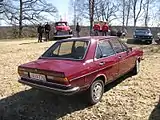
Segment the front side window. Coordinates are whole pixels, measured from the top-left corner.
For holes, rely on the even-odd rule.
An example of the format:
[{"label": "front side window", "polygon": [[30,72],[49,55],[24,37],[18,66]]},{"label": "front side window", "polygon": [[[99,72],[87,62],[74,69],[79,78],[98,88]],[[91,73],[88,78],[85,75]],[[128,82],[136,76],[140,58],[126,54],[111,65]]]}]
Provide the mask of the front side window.
[{"label": "front side window", "polygon": [[96,57],[97,59],[110,56],[115,54],[115,53],[108,41],[104,40],[103,41],[99,41],[96,51]]},{"label": "front side window", "polygon": [[114,39],[109,41],[111,42],[113,48],[117,54],[118,53],[123,52],[123,49],[121,43],[117,40],[119,39]]},{"label": "front side window", "polygon": [[125,43],[121,42],[121,43],[123,50],[123,51],[127,51],[128,49],[127,45]]},{"label": "front side window", "polygon": [[47,50],[41,57],[42,58],[58,58],[62,59],[60,58],[65,59],[75,59],[79,60],[83,59],[87,49],[88,45],[88,41],[67,41],[63,42],[58,42],[56,43]]}]

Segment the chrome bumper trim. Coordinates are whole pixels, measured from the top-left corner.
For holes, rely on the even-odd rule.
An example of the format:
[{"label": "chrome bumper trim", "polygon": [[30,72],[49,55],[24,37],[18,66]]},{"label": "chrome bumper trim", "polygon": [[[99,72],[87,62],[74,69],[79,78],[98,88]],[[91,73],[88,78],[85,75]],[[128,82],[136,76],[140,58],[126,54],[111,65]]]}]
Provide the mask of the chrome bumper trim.
[{"label": "chrome bumper trim", "polygon": [[56,93],[66,95],[71,95],[78,92],[80,89],[79,87],[74,87],[66,90],[52,87],[48,87],[43,85],[33,83],[20,79],[17,81],[23,84],[28,85],[32,87],[33,87],[47,91]]}]

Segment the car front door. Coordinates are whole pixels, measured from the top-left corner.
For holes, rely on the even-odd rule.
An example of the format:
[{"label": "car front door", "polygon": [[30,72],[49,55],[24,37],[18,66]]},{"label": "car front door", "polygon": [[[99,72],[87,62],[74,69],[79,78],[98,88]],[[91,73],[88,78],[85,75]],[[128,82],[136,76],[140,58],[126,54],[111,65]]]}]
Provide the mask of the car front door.
[{"label": "car front door", "polygon": [[110,42],[113,48],[114,49],[119,60],[119,75],[124,75],[128,70],[128,64],[127,66],[128,62],[127,64],[128,60],[128,54],[126,50],[125,51],[121,44],[119,40],[117,38],[113,38],[115,39],[110,40]]},{"label": "car front door", "polygon": [[96,50],[94,62],[96,67],[97,70],[98,68],[99,74],[105,74],[107,78],[108,81],[113,80],[118,76],[118,58],[115,54],[115,52],[108,41],[109,40],[101,40],[100,42],[99,40]]},{"label": "car front door", "polygon": [[126,61],[125,65],[126,63],[125,67],[126,65],[126,70],[127,72],[131,70],[135,65],[136,58],[134,54],[131,49],[128,48],[126,44],[120,41],[124,52],[126,52],[127,56],[126,57]]}]

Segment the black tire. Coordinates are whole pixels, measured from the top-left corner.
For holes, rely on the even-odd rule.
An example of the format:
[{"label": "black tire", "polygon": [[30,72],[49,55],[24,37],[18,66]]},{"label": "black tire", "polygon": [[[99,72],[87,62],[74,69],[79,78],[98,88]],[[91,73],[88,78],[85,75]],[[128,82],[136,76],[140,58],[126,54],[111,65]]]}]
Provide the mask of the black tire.
[{"label": "black tire", "polygon": [[147,41],[148,44],[152,44],[152,41]]},{"label": "black tire", "polygon": [[132,71],[132,73],[133,75],[137,75],[139,73],[140,69],[140,61],[137,59],[135,63],[135,65]]},{"label": "black tire", "polygon": [[[87,95],[89,104],[92,105],[93,105],[99,102],[101,99],[103,95],[104,91],[104,82],[102,80],[98,79],[99,80],[96,80],[92,83],[90,87],[87,91]],[[94,92],[96,92],[95,90],[97,90],[97,92],[97,93]],[[97,96],[95,95],[97,94]]]}]

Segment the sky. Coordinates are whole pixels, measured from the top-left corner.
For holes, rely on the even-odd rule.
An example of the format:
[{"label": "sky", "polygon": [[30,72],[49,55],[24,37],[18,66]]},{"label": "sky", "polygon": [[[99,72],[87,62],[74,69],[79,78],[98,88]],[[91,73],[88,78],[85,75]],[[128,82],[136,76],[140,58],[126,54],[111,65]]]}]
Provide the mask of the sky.
[{"label": "sky", "polygon": [[[58,10],[58,12],[59,16],[57,16],[53,18],[53,16],[47,16],[47,18],[49,18],[52,22],[59,21],[60,19],[60,15],[61,17],[62,19],[67,21],[70,23],[68,24],[73,24],[72,19],[73,21],[73,11],[71,10],[70,1],[71,0],[46,0],[48,4],[49,3],[52,3]],[[120,24],[119,20],[115,20],[114,23],[114,25],[120,25],[121,23]],[[85,25],[89,25],[88,21],[82,21],[82,24]],[[154,23],[156,21],[150,21],[150,25]],[[133,20],[131,20],[130,23],[130,25],[133,25]],[[1,25],[5,25],[4,21],[0,23]],[[142,23],[140,22],[138,22],[137,25],[142,25]]]},{"label": "sky", "polygon": [[68,14],[69,12],[69,4],[70,0],[47,0],[48,3],[51,3],[58,9],[59,13],[60,16],[58,17],[60,17],[61,15],[62,19],[67,19],[65,20],[70,19],[66,17],[70,15]]}]

